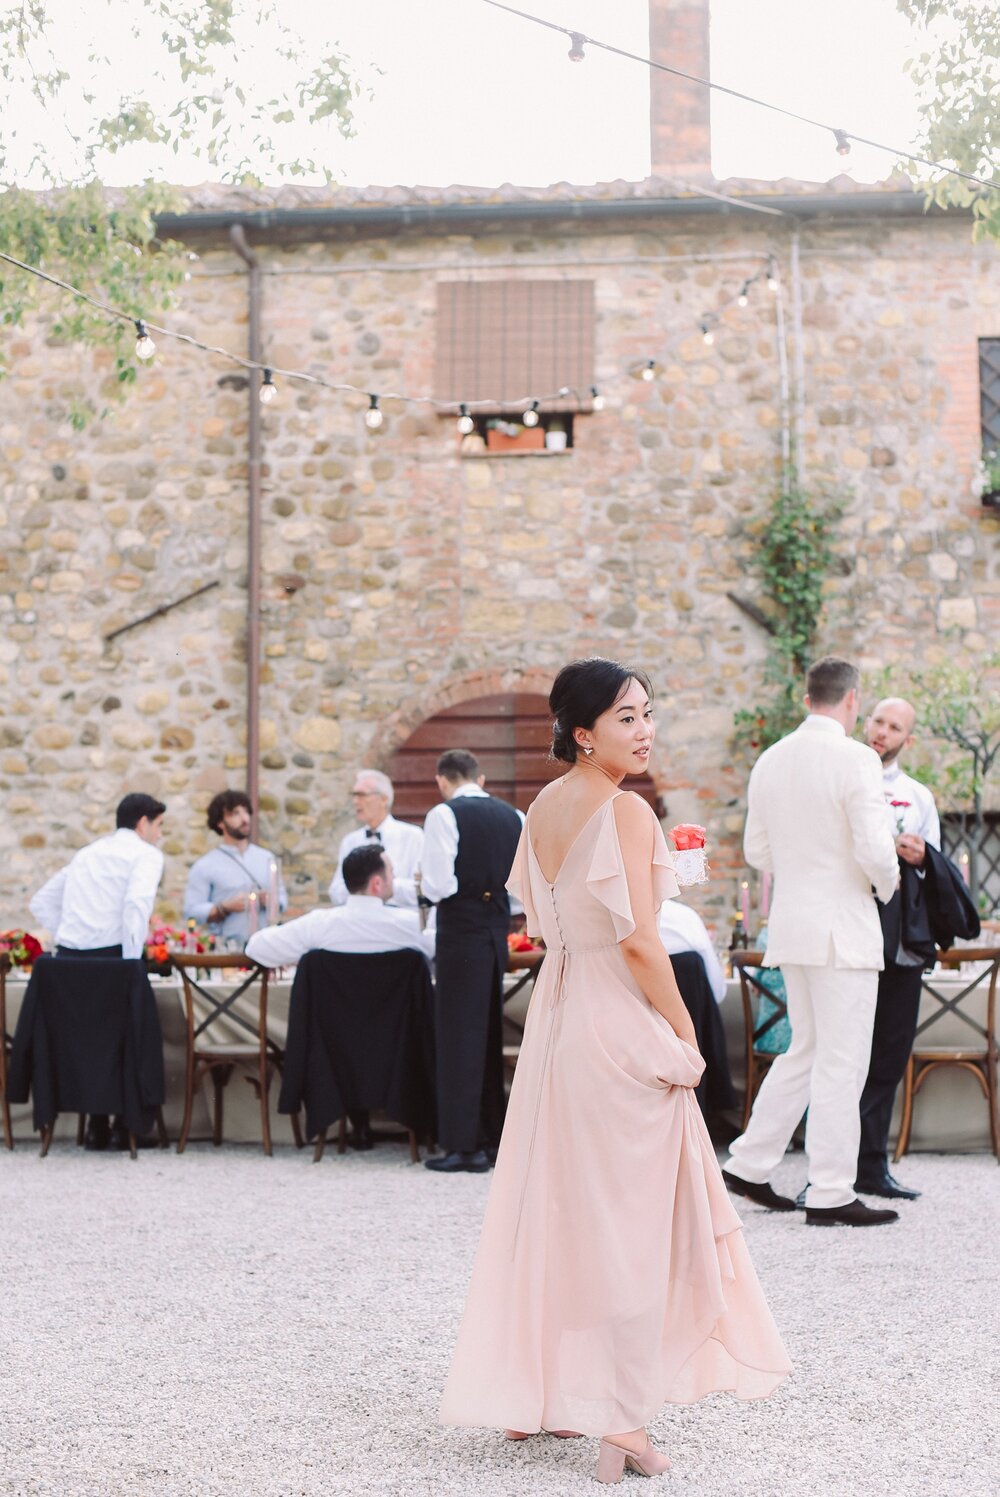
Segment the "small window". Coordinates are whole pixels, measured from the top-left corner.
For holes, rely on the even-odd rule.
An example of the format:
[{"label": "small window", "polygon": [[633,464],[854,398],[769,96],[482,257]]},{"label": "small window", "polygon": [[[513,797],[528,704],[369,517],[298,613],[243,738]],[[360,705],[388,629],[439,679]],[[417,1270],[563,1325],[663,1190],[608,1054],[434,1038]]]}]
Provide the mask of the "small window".
[{"label": "small window", "polygon": [[492,416],[514,422],[530,399],[539,401],[540,426],[545,430],[549,416],[589,410],[594,376],[594,283],[590,280],[441,281],[437,287],[435,397],[457,414],[462,403],[475,404],[474,420]]},{"label": "small window", "polygon": [[979,343],[981,430],[983,453],[991,451],[1000,452],[1000,338],[981,338]]}]

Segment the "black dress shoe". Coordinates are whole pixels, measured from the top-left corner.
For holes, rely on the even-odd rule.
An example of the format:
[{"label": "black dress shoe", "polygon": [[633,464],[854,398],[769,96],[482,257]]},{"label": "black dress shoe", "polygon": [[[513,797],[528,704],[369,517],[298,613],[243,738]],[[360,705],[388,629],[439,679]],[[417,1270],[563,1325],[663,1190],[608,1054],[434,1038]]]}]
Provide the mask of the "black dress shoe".
[{"label": "black dress shoe", "polygon": [[127,1127],[124,1123],[116,1119],[111,1129],[107,1146],[110,1151],[129,1151],[130,1147]]},{"label": "black dress shoe", "polygon": [[831,1208],[806,1208],[806,1223],[812,1225],[827,1225],[872,1226],[890,1223],[899,1219],[896,1211],[888,1209],[872,1209],[860,1200],[856,1199],[843,1205]]},{"label": "black dress shoe", "polygon": [[909,1189],[896,1180],[886,1167],[880,1175],[859,1175],[854,1187],[858,1193],[892,1199],[916,1200],[921,1197],[921,1192]]},{"label": "black dress shoe", "polygon": [[487,1172],[490,1168],[490,1162],[485,1151],[478,1150],[473,1152],[454,1152],[429,1158],[424,1161],[425,1167],[430,1170],[438,1172],[463,1172],[478,1173]]},{"label": "black dress shoe", "polygon": [[375,1140],[372,1129],[367,1126],[353,1128],[349,1138],[351,1147],[359,1151],[367,1151],[373,1149]]},{"label": "black dress shoe", "polygon": [[93,1117],[89,1118],[84,1139],[84,1149],[90,1151],[104,1151],[108,1149],[111,1135],[108,1117]]},{"label": "black dress shoe", "polygon": [[723,1169],[722,1177],[730,1191],[734,1194],[745,1197],[769,1209],[779,1211],[793,1211],[797,1208],[794,1201],[775,1192],[770,1184],[745,1181]]}]

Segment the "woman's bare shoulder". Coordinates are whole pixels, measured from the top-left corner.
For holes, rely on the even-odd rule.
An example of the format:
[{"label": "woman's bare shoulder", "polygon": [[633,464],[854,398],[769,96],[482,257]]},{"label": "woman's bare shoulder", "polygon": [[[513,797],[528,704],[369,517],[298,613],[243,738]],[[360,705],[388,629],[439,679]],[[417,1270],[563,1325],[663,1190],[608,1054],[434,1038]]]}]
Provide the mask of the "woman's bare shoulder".
[{"label": "woman's bare shoulder", "polygon": [[565,779],[565,775],[561,775],[543,787],[532,802],[527,815],[533,818],[540,812],[550,808],[552,803],[557,797]]},{"label": "woman's bare shoulder", "polygon": [[652,823],[658,823],[654,812],[646,800],[635,791],[622,791],[614,800],[614,815],[620,831],[628,831],[636,833],[649,830]]}]

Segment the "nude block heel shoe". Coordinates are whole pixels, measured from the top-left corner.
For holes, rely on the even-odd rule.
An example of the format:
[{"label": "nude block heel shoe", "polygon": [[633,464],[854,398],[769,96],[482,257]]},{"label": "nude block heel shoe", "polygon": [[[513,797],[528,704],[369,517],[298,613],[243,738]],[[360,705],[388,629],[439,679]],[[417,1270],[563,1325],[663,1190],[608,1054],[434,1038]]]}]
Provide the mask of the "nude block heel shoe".
[{"label": "nude block heel shoe", "polygon": [[642,1454],[636,1454],[605,1439],[600,1441],[596,1475],[598,1481],[608,1484],[616,1484],[622,1479],[626,1466],[635,1473],[649,1477],[664,1473],[671,1465],[669,1458],[658,1451],[647,1438],[647,1444]]}]

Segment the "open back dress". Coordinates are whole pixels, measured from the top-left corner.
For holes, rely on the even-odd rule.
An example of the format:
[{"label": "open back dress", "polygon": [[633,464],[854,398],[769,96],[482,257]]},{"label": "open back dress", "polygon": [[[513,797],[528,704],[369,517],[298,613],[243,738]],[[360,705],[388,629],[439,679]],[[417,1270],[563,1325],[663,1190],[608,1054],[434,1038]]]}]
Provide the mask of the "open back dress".
[{"label": "open back dress", "polygon": [[[693,1092],[705,1064],[645,998],[626,965],[619,943],[635,929],[614,810],[617,792],[584,823],[552,884],[544,877],[532,847],[530,810],[507,887],[525,907],[529,933],[544,938],[547,953],[534,988],[460,1333],[442,1401],[441,1421],[451,1425],[573,1430],[589,1436],[631,1430],[651,1422],[665,1402],[688,1403],[721,1389],[745,1399],[768,1396],[791,1368],[759,1284]],[[650,873],[657,907],[678,892],[670,853],[651,808],[656,840]]]}]

